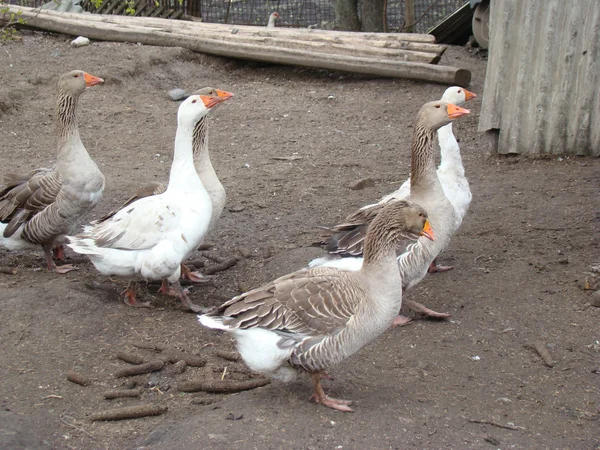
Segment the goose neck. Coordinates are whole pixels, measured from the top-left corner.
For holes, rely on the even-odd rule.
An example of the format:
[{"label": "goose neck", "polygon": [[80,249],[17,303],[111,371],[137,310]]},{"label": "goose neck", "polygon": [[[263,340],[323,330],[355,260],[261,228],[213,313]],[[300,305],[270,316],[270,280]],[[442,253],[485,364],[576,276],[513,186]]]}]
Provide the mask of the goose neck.
[{"label": "goose neck", "polygon": [[417,123],[412,139],[411,154],[411,187],[422,183],[424,179],[435,177],[436,168],[435,163],[434,144],[435,134],[431,128],[421,123]]},{"label": "goose neck", "polygon": [[57,103],[57,123],[60,142],[64,142],[74,137],[79,137],[77,118],[77,112],[79,95],[73,95],[63,92],[59,92]]},{"label": "goose neck", "polygon": [[193,127],[185,125],[179,125],[176,132],[173,162],[171,168],[168,187],[167,190],[179,189],[190,185],[190,183],[201,183],[194,166],[193,149]]}]

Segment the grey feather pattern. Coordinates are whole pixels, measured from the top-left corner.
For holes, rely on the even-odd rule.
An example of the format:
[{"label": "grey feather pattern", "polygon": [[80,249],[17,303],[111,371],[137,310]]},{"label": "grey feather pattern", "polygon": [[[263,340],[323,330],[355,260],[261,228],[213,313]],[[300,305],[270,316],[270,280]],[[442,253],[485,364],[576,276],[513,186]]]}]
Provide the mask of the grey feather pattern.
[{"label": "grey feather pattern", "polygon": [[225,316],[225,324],[233,328],[247,329],[258,326],[272,331],[289,332],[309,336],[319,336],[334,333],[345,325],[354,313],[357,303],[352,301],[360,296],[347,296],[348,284],[366,296],[366,292],[345,273],[331,268],[316,268],[301,270],[277,279],[262,287],[233,298],[209,314]]}]

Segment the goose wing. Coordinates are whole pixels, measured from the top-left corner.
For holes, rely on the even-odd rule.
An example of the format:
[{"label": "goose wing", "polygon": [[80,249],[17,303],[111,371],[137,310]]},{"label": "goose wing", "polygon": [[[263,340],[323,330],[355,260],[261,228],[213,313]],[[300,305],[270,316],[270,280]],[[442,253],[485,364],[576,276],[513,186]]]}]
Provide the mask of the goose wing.
[{"label": "goose wing", "polygon": [[263,286],[231,299],[209,315],[224,315],[224,324],[232,328],[246,329],[260,327],[269,330],[308,336],[321,336],[335,333],[346,325],[355,313],[359,302],[366,294],[363,288],[354,281],[350,273],[326,267],[304,269],[282,277]]},{"label": "goose wing", "polygon": [[29,221],[37,214],[56,202],[58,196],[62,188],[63,182],[59,173],[53,169],[41,168],[33,171],[26,175],[12,174],[6,174],[4,178],[5,187],[0,193],[0,221],[8,224],[4,231],[4,237],[10,237],[23,224]]}]

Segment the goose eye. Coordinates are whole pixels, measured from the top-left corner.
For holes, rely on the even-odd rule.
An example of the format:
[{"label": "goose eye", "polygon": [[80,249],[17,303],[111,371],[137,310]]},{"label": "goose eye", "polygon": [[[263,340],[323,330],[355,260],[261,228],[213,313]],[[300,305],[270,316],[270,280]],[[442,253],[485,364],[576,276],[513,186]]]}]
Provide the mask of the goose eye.
[{"label": "goose eye", "polygon": [[439,106],[441,105],[437,104],[436,103],[435,108],[439,108],[438,109],[441,107]]},{"label": "goose eye", "polygon": [[460,88],[458,91],[459,95],[462,91]]},{"label": "goose eye", "polygon": [[191,101],[193,102],[191,103],[195,103],[198,101],[195,99]]},{"label": "goose eye", "polygon": [[77,78],[79,77],[79,74],[75,74],[74,77]]}]

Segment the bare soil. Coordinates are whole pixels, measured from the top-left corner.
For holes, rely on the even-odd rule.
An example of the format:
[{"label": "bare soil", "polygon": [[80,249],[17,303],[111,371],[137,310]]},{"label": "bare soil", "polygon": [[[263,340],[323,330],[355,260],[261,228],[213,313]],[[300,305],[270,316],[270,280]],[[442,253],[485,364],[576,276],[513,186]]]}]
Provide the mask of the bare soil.
[{"label": "bare soil", "polygon": [[[62,276],[46,272],[42,253],[12,253],[1,249],[2,265],[17,267],[16,275],[0,274],[0,448],[153,449],[213,448],[218,449],[559,448],[600,449],[600,308],[591,306],[595,280],[589,266],[600,263],[600,160],[587,158],[530,158],[489,156],[484,138],[477,128],[487,60],[456,46],[448,51],[441,63],[467,68],[473,71],[471,90],[481,95],[467,105],[474,113],[455,124],[474,197],[469,213],[440,262],[456,266],[451,272],[430,275],[407,295],[436,310],[452,313],[450,321],[419,321],[391,330],[330,372],[336,380],[325,383],[332,396],[354,399],[355,414],[339,413],[308,401],[312,389],[307,378],[291,384],[276,383],[235,394],[183,393],[177,389],[183,380],[255,380],[242,363],[217,356],[216,350],[233,351],[230,337],[198,326],[195,315],[181,311],[178,300],[159,295],[155,284],[140,283],[140,300],[150,301],[155,309],[133,309],[118,299],[125,282],[100,275],[87,260],[69,251],[68,257],[80,270]],[[2,172],[27,170],[55,163],[54,103],[57,77],[68,70],[82,69],[107,80],[81,96],[79,121],[82,140],[108,180],[104,198],[87,220],[112,210],[147,180],[166,180],[171,159],[178,104],[165,96],[175,86],[190,91],[208,85],[234,92],[236,97],[211,114],[210,147],[214,164],[228,192],[228,204],[217,229],[209,237],[214,255],[240,258],[233,268],[216,274],[212,283],[192,287],[194,303],[210,306],[304,265],[322,251],[309,245],[317,234],[314,226],[338,222],[350,211],[397,188],[409,173],[411,124],[421,104],[440,97],[445,86],[220,59],[178,49],[102,42],[75,49],[69,46],[70,37],[30,32],[20,41],[0,46],[0,161]],[[130,365],[115,357],[121,351],[135,353],[148,361],[176,351],[205,357],[208,364],[178,373],[170,362],[160,372],[117,379],[114,373]],[[109,422],[90,422],[90,414],[115,407],[141,404],[168,406],[168,412],[159,416]],[[104,392],[135,385],[143,391],[140,398],[104,400]],[[548,350],[555,364],[549,368],[534,349],[536,342]],[[353,191],[346,186],[368,176],[376,185]],[[92,380],[84,387],[66,379],[71,370]],[[164,351],[136,348],[135,344],[153,344]],[[218,263],[205,258],[207,268]]]}]

